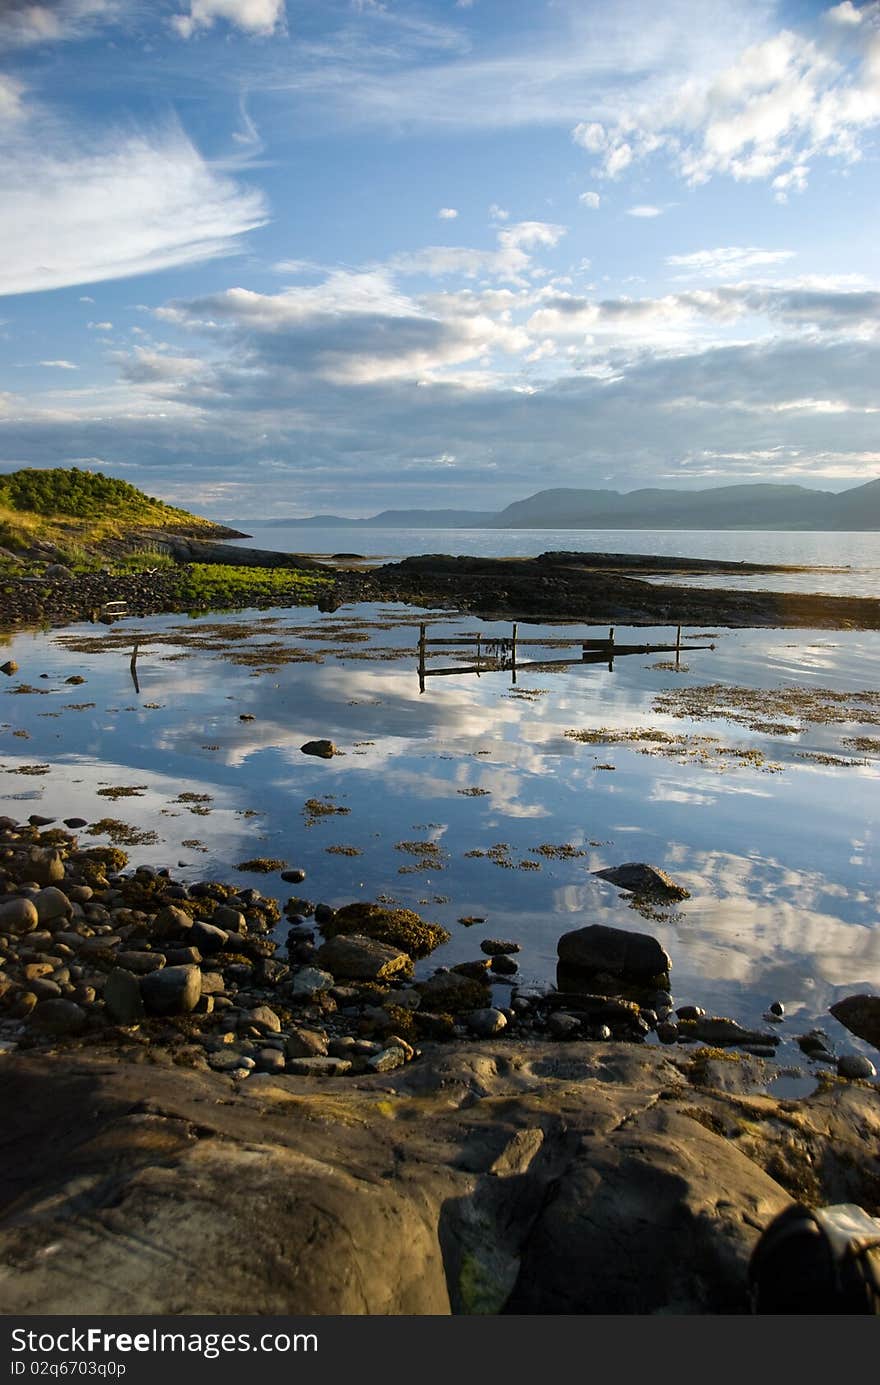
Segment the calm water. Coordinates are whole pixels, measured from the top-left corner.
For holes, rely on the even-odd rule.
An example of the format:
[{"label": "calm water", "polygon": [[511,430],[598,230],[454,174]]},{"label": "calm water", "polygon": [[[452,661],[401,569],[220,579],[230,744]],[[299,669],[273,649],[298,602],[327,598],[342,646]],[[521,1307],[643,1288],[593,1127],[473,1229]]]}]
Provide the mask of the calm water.
[{"label": "calm water", "polygon": [[[786,1004],[785,1036],[819,1023],[844,1049],[862,1049],[825,1011],[837,997],[880,987],[880,884],[877,855],[880,710],[856,699],[832,705],[847,722],[810,721],[795,709],[764,704],[757,690],[834,689],[846,695],[880,688],[880,636],[858,632],[719,631],[715,648],[687,653],[677,672],[664,654],[621,657],[614,665],[519,671],[516,688],[508,671],[435,678],[419,694],[413,613],[403,607],[361,607],[324,615],[307,609],[189,619],[173,616],[13,637],[3,651],[21,666],[0,692],[0,813],[116,818],[159,835],[157,844],[131,848],[132,863],[170,864],[183,879],[220,878],[256,886],[285,900],[291,891],[277,878],[238,874],[234,863],[263,854],[307,869],[307,897],[334,905],[386,895],[447,926],[454,937],[432,960],[445,964],[478,956],[480,936],[512,937],[522,943],[521,974],[526,982],[553,980],[557,936],[584,923],[603,922],[655,933],[672,956],[674,997],[751,1024],[777,998]],[[647,921],[590,871],[632,859],[663,865],[692,892],[678,910]],[[708,684],[741,685],[753,700],[731,721],[714,705],[682,719],[654,706],[656,698]],[[685,743],[622,742],[577,741],[564,733],[600,728],[684,736]],[[300,754],[304,740],[330,736],[345,754],[326,762]],[[314,797],[348,811],[309,820],[303,806]],[[439,849],[426,870],[400,843],[427,843]],[[665,642],[669,631],[617,630],[617,640]],[[473,622],[436,619],[430,632],[474,630]],[[134,637],[140,641],[138,693],[127,668]],[[570,628],[528,627],[529,638],[572,636]],[[583,854],[557,860],[535,849],[564,844]],[[100,788],[136,785],[137,796],[108,800]],[[562,657],[566,650],[533,648],[518,657]],[[178,802],[182,791],[211,796],[204,805]],[[857,752],[843,741],[870,736],[876,746]],[[779,1055],[796,1063],[800,1052],[788,1038]],[[484,916],[487,923],[465,928],[462,916]],[[430,668],[462,662],[437,654]]]},{"label": "calm water", "polygon": [[560,549],[714,558],[733,561],[843,568],[841,572],[752,576],[690,576],[675,580],[705,586],[718,585],[748,589],[795,590],[876,597],[880,589],[880,533],[794,533],[788,532],[641,530],[472,530],[288,527],[242,522],[252,537],[236,542],[244,546],[327,555],[352,551],[372,560],[435,552],[492,556],[525,557]]}]

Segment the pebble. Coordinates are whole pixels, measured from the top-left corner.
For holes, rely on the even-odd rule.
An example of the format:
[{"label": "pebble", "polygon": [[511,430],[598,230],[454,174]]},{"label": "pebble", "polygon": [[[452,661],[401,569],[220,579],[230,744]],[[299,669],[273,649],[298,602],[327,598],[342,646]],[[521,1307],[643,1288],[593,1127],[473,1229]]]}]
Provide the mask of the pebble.
[{"label": "pebble", "polygon": [[306,878],[306,872],[302,869],[289,869],[281,872],[280,879],[286,883],[302,883]]},{"label": "pebble", "polygon": [[698,1006],[686,1005],[678,1008],[675,1013],[680,1020],[691,1021],[699,1019],[706,1015],[706,1011]]}]

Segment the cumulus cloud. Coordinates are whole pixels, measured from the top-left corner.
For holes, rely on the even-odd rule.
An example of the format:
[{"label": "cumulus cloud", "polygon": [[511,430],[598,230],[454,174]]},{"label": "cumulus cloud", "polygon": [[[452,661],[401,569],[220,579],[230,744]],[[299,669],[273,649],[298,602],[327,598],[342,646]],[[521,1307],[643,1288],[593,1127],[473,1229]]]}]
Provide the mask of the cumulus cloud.
[{"label": "cumulus cloud", "polygon": [[285,11],[285,0],[190,0],[189,12],[172,18],[172,25],[182,37],[189,38],[199,30],[211,28],[220,18],[248,33],[256,35],[271,35],[283,23]]},{"label": "cumulus cloud", "polygon": [[0,206],[0,294],[18,294],[125,277],[198,262],[236,252],[242,234],[266,222],[265,203],[260,193],[213,169],[177,126],[146,134],[110,134],[99,139],[73,136],[58,130],[23,131],[0,151],[0,183],[5,191]]},{"label": "cumulus cloud", "polygon": [[594,191],[587,191],[579,195],[579,201],[585,206],[591,209],[598,209],[601,203],[601,198],[599,194]]},{"label": "cumulus cloud", "polygon": [[443,207],[438,212],[438,218],[442,220],[452,220],[457,218],[459,213],[457,209],[449,207]]},{"label": "cumulus cloud", "polygon": [[402,252],[391,258],[390,265],[397,274],[436,277],[458,275],[473,279],[481,274],[519,283],[532,266],[531,251],[555,247],[566,233],[565,226],[537,221],[524,221],[496,227],[497,249],[489,250],[465,247],[431,246],[412,252]]},{"label": "cumulus cloud", "polygon": [[63,359],[58,359],[54,360],[40,360],[40,366],[48,368],[55,368],[67,370],[75,370],[79,368],[73,363]]},{"label": "cumulus cloud", "polygon": [[663,100],[620,111],[614,121],[580,120],[571,131],[575,142],[599,159],[598,176],[616,178],[634,163],[662,150],[690,185],[698,185],[721,173],[740,181],[770,180],[779,200],[805,188],[812,163],[820,156],[851,162],[861,158],[863,137],[880,123],[880,28],[864,19],[878,15],[874,3],[859,9],[847,2],[829,11],[833,29],[849,31],[850,47],[844,51],[829,32],[816,38],[788,29],[746,47],[721,70],[693,71],[674,93],[665,92]]},{"label": "cumulus cloud", "polygon": [[628,209],[626,214],[634,218],[651,219],[662,215],[664,210],[653,205],[645,204],[639,204]]}]

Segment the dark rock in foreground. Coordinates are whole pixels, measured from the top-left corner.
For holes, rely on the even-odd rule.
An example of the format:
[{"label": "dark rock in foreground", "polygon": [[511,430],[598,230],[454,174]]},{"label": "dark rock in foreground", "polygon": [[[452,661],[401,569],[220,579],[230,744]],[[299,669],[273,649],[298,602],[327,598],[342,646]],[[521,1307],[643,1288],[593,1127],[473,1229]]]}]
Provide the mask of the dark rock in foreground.
[{"label": "dark rock in foreground", "polygon": [[880,1050],[880,997],[862,994],[844,998],[830,1007],[830,1012],[852,1033],[863,1039],[874,1047]]},{"label": "dark rock in foreground", "polygon": [[[672,1050],[577,1043],[516,1045],[496,1039],[436,1052],[419,1065],[400,1066],[393,1041],[377,1055],[376,1072],[351,1082],[347,1058],[303,1057],[294,1075],[252,1074],[245,1083],[225,1073],[120,1061],[118,1056],[7,1057],[0,1068],[4,1142],[0,1179],[0,1252],[7,1315],[192,1314],[315,1315],[576,1314],[748,1314],[746,1264],[761,1231],[795,1196],[812,1202],[851,1201],[867,1206],[877,1175],[880,1098],[874,1089],[832,1081],[797,1105],[798,1120],[780,1119],[793,1104],[714,1085],[713,1065]],[[715,1064],[728,1079],[739,1067],[729,1061]]]},{"label": "dark rock in foreground", "polygon": [[624,980],[647,981],[668,975],[671,965],[670,958],[657,940],[649,935],[603,925],[592,925],[563,934],[557,944],[559,960],[564,967],[587,973],[602,973]]}]

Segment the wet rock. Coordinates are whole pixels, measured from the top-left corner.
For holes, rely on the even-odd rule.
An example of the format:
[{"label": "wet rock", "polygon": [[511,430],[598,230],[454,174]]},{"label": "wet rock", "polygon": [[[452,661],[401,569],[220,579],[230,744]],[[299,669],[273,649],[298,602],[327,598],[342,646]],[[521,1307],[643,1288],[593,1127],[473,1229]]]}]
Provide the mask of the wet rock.
[{"label": "wet rock", "polygon": [[373,939],[352,934],[344,935],[340,934],[324,943],[317,951],[316,960],[321,967],[331,972],[334,977],[364,980],[380,980],[411,975],[413,967],[410,957],[402,951]]},{"label": "wet rock", "polygon": [[864,1079],[870,1079],[876,1076],[876,1069],[873,1063],[863,1055],[853,1054],[846,1054],[837,1059],[837,1074],[849,1080]]},{"label": "wet rock", "polygon": [[456,964],[449,969],[454,973],[487,984],[490,963],[487,958],[473,961]]},{"label": "wet rock", "polygon": [[20,879],[31,881],[43,887],[56,884],[64,879],[64,865],[63,858],[57,850],[49,848],[35,848],[30,849],[24,856],[18,870]]},{"label": "wet rock", "polygon": [[507,1019],[501,1011],[491,1007],[474,1010],[465,1015],[465,1022],[469,1030],[479,1037],[488,1038],[499,1033],[507,1027]]},{"label": "wet rock", "polygon": [[816,1029],[797,1037],[796,1041],[802,1052],[811,1059],[832,1062],[836,1061],[831,1043],[824,1031]]},{"label": "wet rock", "polygon": [[41,1001],[32,1012],[30,1025],[44,1033],[61,1037],[76,1035],[84,1029],[87,1021],[86,1011],[73,1001],[53,998]]},{"label": "wet rock", "polygon": [[0,665],[0,672],[8,676],[11,676],[18,671],[19,665],[13,660],[8,660],[1,664]]},{"label": "wet rock", "polygon": [[88,825],[88,820],[78,817],[72,817],[64,820],[64,825],[72,830],[75,830],[84,827]]},{"label": "wet rock", "polygon": [[286,1071],[297,1075],[312,1076],[339,1076],[349,1072],[352,1066],[351,1060],[328,1056],[315,1056],[291,1059],[287,1062]]},{"label": "wet rock", "polygon": [[319,903],[315,906],[314,913],[314,918],[316,923],[321,926],[331,923],[334,920],[336,911],[330,906],[324,903]]},{"label": "wet rock", "polygon": [[129,950],[116,952],[116,961],[119,967],[138,975],[144,975],[162,968],[166,965],[166,959],[163,953],[144,951]]},{"label": "wet rock", "polygon": [[296,1028],[284,1039],[284,1048],[288,1058],[304,1058],[326,1056],[328,1052],[328,1042],[327,1035],[321,1031],[304,1028]]},{"label": "wet rock", "polygon": [[779,1001],[773,1001],[768,1008],[768,1013],[780,1020],[784,1018],[785,1012],[784,1004]]},{"label": "wet rock", "polygon": [[281,872],[281,880],[287,883],[302,883],[306,878],[306,872],[302,869],[291,869]]},{"label": "wet rock", "polygon": [[367,1059],[367,1066],[371,1071],[379,1073],[389,1072],[403,1066],[406,1060],[406,1053],[402,1047],[392,1045]]},{"label": "wet rock", "polygon": [[210,923],[219,930],[231,931],[237,934],[245,934],[247,929],[247,923],[244,915],[239,910],[227,905],[220,905],[214,911]]},{"label": "wet rock", "polygon": [[166,905],[161,908],[154,918],[152,928],[152,935],[158,939],[175,938],[188,935],[193,927],[193,920],[186,911],[174,905]]},{"label": "wet rock", "polygon": [[22,897],[9,900],[0,904],[0,932],[4,932],[19,935],[31,932],[37,928],[39,920],[38,911],[31,899]]},{"label": "wet rock", "polygon": [[631,893],[666,900],[681,900],[689,897],[689,891],[679,885],[662,869],[642,863],[625,863],[619,866],[606,868],[593,872],[598,877],[606,880]]},{"label": "wet rock", "polygon": [[518,964],[510,957],[506,955],[497,955],[491,958],[490,969],[494,974],[501,976],[512,976],[518,973]]},{"label": "wet rock", "polygon": [[189,1013],[195,1008],[201,994],[202,976],[198,966],[173,966],[142,976],[140,983],[141,996],[148,1013],[158,1015],[181,1014]]},{"label": "wet rock", "polygon": [[227,933],[224,929],[203,921],[199,920],[194,922],[188,933],[188,940],[205,955],[213,955],[227,946]]},{"label": "wet rock", "polygon": [[304,743],[301,747],[302,753],[323,758],[330,758],[339,753],[337,748],[331,739],[318,739]]},{"label": "wet rock", "polygon": [[581,1021],[576,1016],[563,1011],[552,1012],[548,1019],[547,1030],[556,1038],[570,1038],[581,1029]]},{"label": "wet rock", "polygon": [[649,935],[603,925],[592,925],[564,934],[558,941],[559,966],[586,973],[605,973],[624,980],[646,980],[667,975],[671,966],[670,958],[656,939]]},{"label": "wet rock", "polygon": [[702,1007],[690,1005],[686,1005],[678,1008],[675,1013],[679,1020],[692,1021],[705,1017],[706,1012]]},{"label": "wet rock", "polygon": [[683,1040],[695,1040],[714,1046],[756,1045],[773,1049],[780,1041],[779,1036],[772,1032],[750,1030],[741,1026],[734,1020],[724,1017],[704,1017],[682,1021],[678,1027],[679,1038]]},{"label": "wet rock", "polygon": [[491,957],[501,955],[514,954],[521,951],[521,945],[517,942],[494,939],[483,939],[480,943],[480,950]]},{"label": "wet rock", "polygon": [[880,1050],[880,997],[866,994],[858,994],[843,999],[830,1007],[830,1011],[850,1032],[863,1039],[875,1048]]},{"label": "wet rock", "polygon": [[330,989],[334,983],[334,976],[327,971],[312,967],[306,966],[296,973],[291,980],[288,987],[289,994],[292,999],[308,999],[322,992]]},{"label": "wet rock", "polygon": [[132,971],[118,967],[108,975],[103,993],[106,1010],[112,1021],[124,1027],[136,1024],[145,1016],[145,1009],[138,978]]},{"label": "wet rock", "polygon": [[28,822],[33,826],[39,828],[51,825],[57,819],[31,813],[28,817]]},{"label": "wet rock", "polygon": [[451,971],[438,971],[425,982],[417,983],[416,987],[422,998],[422,1010],[456,1013],[487,1008],[489,990],[487,985]]},{"label": "wet rock", "polygon": [[286,1062],[283,1052],[276,1049],[266,1048],[256,1054],[255,1063],[257,1071],[262,1072],[279,1074],[285,1072]]},{"label": "wet rock", "polygon": [[265,1034],[275,1034],[280,1033],[282,1027],[279,1017],[271,1007],[264,1005],[253,1008],[247,1016],[247,1023],[257,1028]]}]

